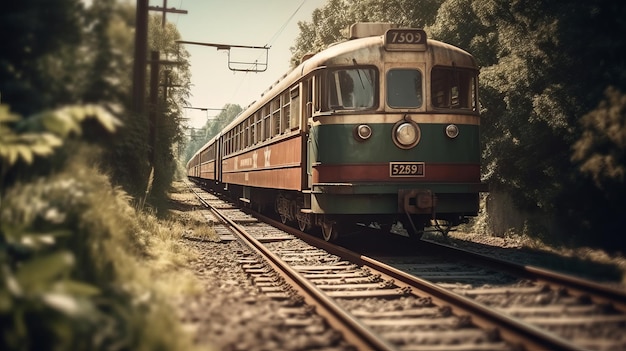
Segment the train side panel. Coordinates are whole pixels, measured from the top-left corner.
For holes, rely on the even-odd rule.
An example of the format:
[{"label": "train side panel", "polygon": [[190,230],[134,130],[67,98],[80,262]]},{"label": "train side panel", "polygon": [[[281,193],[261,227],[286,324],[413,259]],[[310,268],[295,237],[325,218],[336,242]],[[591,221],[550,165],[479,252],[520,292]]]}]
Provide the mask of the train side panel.
[{"label": "train side panel", "polygon": [[297,133],[277,141],[255,149],[232,156],[223,157],[222,166],[222,179],[223,183],[254,187],[269,188],[300,191],[302,183],[302,135]]}]

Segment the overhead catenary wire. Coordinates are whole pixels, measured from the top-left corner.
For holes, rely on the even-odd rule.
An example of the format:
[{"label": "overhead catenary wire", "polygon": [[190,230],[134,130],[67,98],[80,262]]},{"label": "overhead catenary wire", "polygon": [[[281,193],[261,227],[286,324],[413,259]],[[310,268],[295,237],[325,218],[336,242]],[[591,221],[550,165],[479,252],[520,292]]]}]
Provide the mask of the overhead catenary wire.
[{"label": "overhead catenary wire", "polygon": [[[290,2],[282,0],[280,4],[274,3],[270,6],[256,6],[255,9],[250,8],[247,12],[242,14],[242,18],[251,26],[259,26],[256,40],[254,31],[248,31],[247,40],[251,39],[258,42],[258,34],[265,33],[267,41],[265,46],[259,47],[264,49],[270,46],[275,50],[272,54],[274,62],[278,56],[282,57],[288,54],[289,43],[284,38],[295,35],[295,22],[300,18],[307,7],[322,0]],[[211,16],[221,14],[217,22],[222,23],[226,14],[234,13],[232,6],[208,5],[198,6],[187,1],[179,0],[168,0],[172,3],[180,2],[180,6],[191,6],[191,12],[196,13],[188,22],[178,17],[170,19],[176,23],[182,23],[186,31],[183,37],[188,36],[188,31],[192,35],[199,33],[221,37],[224,39],[233,37],[232,33],[239,33],[235,31],[227,32],[228,36],[224,36],[222,32],[198,20],[198,16],[207,17],[206,7],[208,6],[212,9],[207,13]],[[266,76],[254,76],[245,74],[238,77],[227,78],[228,82],[224,81],[227,91],[223,90],[216,95],[210,94],[209,100],[215,100],[218,95],[220,100],[238,104],[242,96],[246,96],[244,106],[258,97],[264,87],[260,87]],[[242,68],[254,68],[256,64],[263,63],[261,56],[265,56],[265,52],[247,52],[243,46],[224,44],[223,51],[233,49],[233,62],[243,64]],[[275,61],[272,66],[274,73],[279,66],[283,67],[282,61],[279,65]],[[211,78],[220,75],[224,79],[222,71],[211,73]],[[195,69],[194,76],[196,71],[202,71],[203,76],[206,69]],[[225,28],[233,22],[227,22],[221,27]],[[267,21],[267,15],[271,15],[272,21]],[[191,95],[198,96],[195,91]],[[239,7],[245,12],[245,7]],[[275,51],[280,47],[280,53]],[[203,95],[202,100],[207,100]],[[150,0],[154,1],[164,1],[162,0]],[[202,64],[206,66],[206,61]]]},{"label": "overhead catenary wire", "polygon": [[303,0],[300,4],[292,14],[283,24],[280,28],[269,41],[266,45],[267,46],[271,47],[271,46],[274,42],[280,35],[302,7],[306,1],[307,0]]},{"label": "overhead catenary wire", "polygon": [[[268,41],[265,47],[271,48],[273,44],[280,36],[285,29],[291,21],[296,15],[302,7],[307,0],[303,0],[300,4],[290,16],[282,25],[278,30]],[[236,96],[244,82],[250,72],[245,72],[245,74],[238,85],[233,94],[233,96]],[[258,55],[257,60],[262,57]]]}]

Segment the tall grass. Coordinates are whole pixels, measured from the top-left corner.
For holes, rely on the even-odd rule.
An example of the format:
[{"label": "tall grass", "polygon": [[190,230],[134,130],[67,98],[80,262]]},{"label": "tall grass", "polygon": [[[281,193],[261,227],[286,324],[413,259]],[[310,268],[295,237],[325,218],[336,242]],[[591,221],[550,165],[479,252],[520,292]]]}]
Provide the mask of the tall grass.
[{"label": "tall grass", "polygon": [[5,191],[0,207],[0,266],[3,278],[0,284],[0,350],[180,350],[192,348],[190,338],[179,325],[168,300],[185,289],[195,289],[194,280],[182,270],[191,255],[177,241],[183,232],[149,214],[137,211],[130,197],[119,188],[112,186],[108,178],[92,165],[93,153],[79,152],[59,173],[25,182],[18,182]]}]

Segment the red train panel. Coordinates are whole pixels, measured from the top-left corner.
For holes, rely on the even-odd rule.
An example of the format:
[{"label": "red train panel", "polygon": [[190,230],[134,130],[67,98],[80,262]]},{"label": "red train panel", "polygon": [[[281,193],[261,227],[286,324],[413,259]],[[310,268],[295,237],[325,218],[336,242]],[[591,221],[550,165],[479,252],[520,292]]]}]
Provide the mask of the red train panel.
[{"label": "red train panel", "polygon": [[295,190],[301,190],[303,173],[302,167],[302,136],[298,135],[236,156],[228,157],[224,157],[222,164],[222,181],[225,183],[257,187],[262,187]]}]

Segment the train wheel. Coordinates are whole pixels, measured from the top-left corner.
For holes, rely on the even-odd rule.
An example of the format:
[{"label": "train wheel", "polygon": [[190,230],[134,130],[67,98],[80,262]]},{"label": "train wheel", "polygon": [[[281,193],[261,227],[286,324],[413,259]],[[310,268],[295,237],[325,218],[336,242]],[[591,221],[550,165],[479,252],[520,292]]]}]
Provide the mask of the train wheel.
[{"label": "train wheel", "polygon": [[328,242],[332,242],[336,240],[339,236],[340,233],[339,226],[335,221],[331,221],[326,219],[324,219],[321,225],[323,239]]},{"label": "train wheel", "polygon": [[292,203],[292,210],[294,211],[294,215],[297,221],[299,229],[304,232],[311,228],[312,219],[310,214],[307,214],[300,212],[303,207],[304,200],[301,197]]},{"label": "train wheel", "polygon": [[286,224],[288,220],[286,216],[282,214],[280,216],[281,222],[282,224]]},{"label": "train wheel", "polygon": [[297,220],[298,224],[298,228],[303,232],[309,229],[309,224],[300,216],[299,215]]}]

